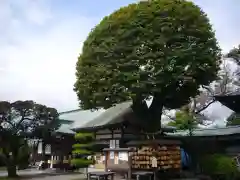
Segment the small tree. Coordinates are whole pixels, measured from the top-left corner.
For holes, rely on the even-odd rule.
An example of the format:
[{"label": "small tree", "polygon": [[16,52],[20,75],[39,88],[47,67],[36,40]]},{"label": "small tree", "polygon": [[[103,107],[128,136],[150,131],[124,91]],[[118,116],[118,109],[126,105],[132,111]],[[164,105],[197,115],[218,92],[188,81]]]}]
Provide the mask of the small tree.
[{"label": "small tree", "polygon": [[91,143],[93,139],[93,134],[89,133],[77,133],[75,136],[75,138],[78,143],[73,145],[73,151],[72,153],[74,157],[74,159],[72,159],[71,163],[74,167],[79,168],[86,168],[87,171],[87,169],[90,164],[93,164],[93,160],[91,157],[89,160],[89,156],[93,155],[93,152],[91,146],[92,146]]},{"label": "small tree", "polygon": [[[77,80],[75,84],[75,88],[80,104],[83,109],[90,109],[107,108],[115,105],[115,104],[129,100],[133,100],[133,109],[141,122],[143,128],[147,131],[156,132],[161,128],[161,118],[163,107],[172,109],[179,108],[189,102],[191,97],[195,97],[199,92],[199,85],[207,85],[211,82],[216,79],[219,68],[221,53],[212,28],[206,15],[200,8],[189,1],[181,0],[155,0],[153,1],[141,1],[119,9],[110,15],[105,17],[90,33],[83,46],[82,53],[78,60],[76,68],[76,74]],[[145,100],[150,98],[154,99],[149,107],[146,105]]]},{"label": "small tree", "polygon": [[37,104],[32,101],[17,101],[13,103],[8,102],[4,101],[0,101],[0,139],[1,155],[4,160],[5,164],[7,167],[9,177],[13,177],[17,176],[16,170],[16,166],[18,165],[23,154],[22,152],[28,147],[28,139],[38,136],[40,135],[35,132],[40,132],[39,128],[43,129],[48,132],[50,132],[54,129],[52,126],[54,123],[54,128],[58,118],[58,114],[56,110],[42,105]]},{"label": "small tree", "polygon": [[[193,134],[193,130],[197,128],[198,125],[202,123],[196,117],[191,108],[189,108],[189,105],[185,105],[187,106],[183,106],[180,110],[175,113],[175,115],[174,120],[172,117],[172,121],[171,121],[167,124],[170,126],[176,127],[179,130],[187,130],[190,137],[188,137],[188,143],[186,144],[191,144]],[[197,153],[194,148],[188,145],[184,148],[185,157],[188,165],[192,165],[190,164],[192,163],[190,159],[195,160],[195,158],[197,155]],[[186,152],[186,151],[189,153],[188,155]],[[190,158],[189,156],[190,154]]]},{"label": "small tree", "polygon": [[177,111],[175,116],[175,120],[173,121],[171,121],[167,124],[170,126],[176,127],[179,130],[187,130],[189,131],[189,135],[192,135],[193,131],[193,129],[197,128],[198,124],[197,120],[195,118],[192,114],[189,114],[188,112],[181,110],[183,111]]}]

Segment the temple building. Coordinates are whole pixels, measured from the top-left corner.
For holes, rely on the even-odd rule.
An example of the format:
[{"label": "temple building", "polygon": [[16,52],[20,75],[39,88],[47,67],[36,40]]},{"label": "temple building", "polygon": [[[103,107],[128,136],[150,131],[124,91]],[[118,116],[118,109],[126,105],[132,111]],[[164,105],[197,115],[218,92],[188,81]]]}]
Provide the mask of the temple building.
[{"label": "temple building", "polygon": [[[60,113],[59,116],[60,126],[58,130],[55,133],[54,137],[47,144],[45,148],[45,156],[47,156],[48,161],[55,162],[61,162],[63,161],[71,158],[72,146],[75,142],[74,136],[76,132],[73,131],[74,128],[79,127],[91,120],[97,116],[101,113],[103,113],[101,111],[97,111],[93,112],[89,110],[82,110],[78,109],[76,110],[68,111]],[[35,156],[35,161],[39,161],[43,159],[41,159],[42,151],[42,143],[41,140],[38,144],[37,152],[37,156]],[[36,140],[34,141],[38,141],[40,140]]]},{"label": "temple building", "polygon": [[[83,110],[79,109],[60,113],[59,119],[60,117],[61,126],[56,132],[56,138],[51,142],[51,146],[47,147],[46,151],[52,161],[64,161],[71,158],[72,145],[75,143],[74,134],[77,132],[90,132],[94,133],[95,139],[95,145],[99,153],[96,153],[96,166],[103,169],[105,158],[101,150],[106,147],[111,149],[126,148],[135,141],[144,140],[145,136],[140,127],[138,121],[131,108],[132,104],[131,102],[124,102],[105,110],[94,111],[88,110]],[[234,156],[238,156],[240,153],[240,146],[237,145],[240,143],[240,126],[233,126],[235,127],[230,127],[206,129],[195,129],[191,138],[195,139],[199,141],[194,148],[198,149],[202,147],[209,147],[204,149],[209,152],[214,152],[218,151],[225,152]],[[240,94],[236,93],[234,94],[230,94],[226,96],[215,96],[216,100],[231,109],[237,113],[240,113],[240,107],[236,105],[240,102]],[[164,138],[173,139],[179,139],[184,143],[189,135],[187,131],[177,131],[172,127],[163,127],[161,133]],[[124,157],[124,154],[120,155]]]},{"label": "temple building", "polygon": [[[74,134],[77,132],[90,132],[94,134],[95,138],[94,146],[99,153],[96,154],[96,160],[99,166],[103,165],[104,161],[104,157],[102,153],[102,148],[112,148],[127,147],[127,142],[134,140],[144,139],[144,133],[141,133],[140,127],[138,122],[131,108],[132,104],[131,102],[123,102],[125,103],[118,104],[106,110],[93,111],[87,110],[80,110],[80,109],[71,111],[63,112],[59,115],[61,126],[56,132],[55,137],[53,141],[51,141],[51,145],[47,145],[46,150],[46,154],[51,161],[63,161],[67,159],[71,156],[72,146],[74,143]],[[173,132],[174,128],[169,127],[165,127],[161,129],[165,132]],[[39,153],[41,153],[41,144],[40,142],[39,147]]]},{"label": "temple building", "polygon": [[[178,131],[174,133],[168,133],[169,136],[174,136],[182,140],[186,146],[191,146],[192,151],[196,151],[200,150],[199,154],[200,153],[204,154],[205,153],[211,154],[218,153],[225,154],[233,157],[236,161],[238,167],[240,167],[240,130],[240,125],[236,125],[232,126],[229,126],[218,128],[216,128],[194,129],[190,138],[189,133],[187,130]],[[216,100],[236,113],[234,114],[239,116],[240,112],[240,92],[239,91],[225,95],[221,95],[215,96]],[[196,141],[198,143],[192,143]]]}]

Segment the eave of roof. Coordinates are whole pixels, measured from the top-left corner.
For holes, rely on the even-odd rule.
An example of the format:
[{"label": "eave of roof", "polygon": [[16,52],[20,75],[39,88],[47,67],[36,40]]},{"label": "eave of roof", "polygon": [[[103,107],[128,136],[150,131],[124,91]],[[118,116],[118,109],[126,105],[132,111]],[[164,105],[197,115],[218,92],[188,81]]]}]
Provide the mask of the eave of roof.
[{"label": "eave of roof", "polygon": [[56,133],[65,134],[72,134],[72,135],[76,133],[72,130],[72,123],[61,123],[60,127],[55,131]]},{"label": "eave of roof", "polygon": [[81,126],[74,128],[74,131],[87,130],[92,130],[98,128],[102,128],[106,126],[109,126],[117,124],[122,122],[124,118],[123,117],[124,114],[132,112],[132,111],[131,107],[132,103],[131,101],[126,101],[128,102],[121,103],[114,106],[108,109],[104,112],[98,116],[93,119],[94,120],[89,121]]},{"label": "eave of roof", "polygon": [[89,110],[75,109],[77,110],[68,111],[60,113],[59,118],[64,121],[67,121],[72,122],[71,130],[73,128],[81,127],[82,125],[87,123],[95,118],[103,112],[105,111],[103,110],[93,111]]},{"label": "eave of roof", "polygon": [[[132,106],[132,101],[128,101],[116,105],[108,109],[104,112],[92,120],[86,123],[81,126],[77,127],[71,130],[78,132],[76,131],[82,131],[86,130],[90,131],[114,126],[119,126],[117,125],[122,124],[125,119],[124,117],[128,115],[126,114],[130,114],[133,113],[131,106]],[[173,132],[177,129],[175,127],[165,126],[163,126],[162,129],[165,132]]]},{"label": "eave of roof", "polygon": [[[192,136],[200,137],[204,137],[223,136],[231,135],[240,134],[240,126],[230,126],[228,127],[217,128],[201,129],[197,129],[193,130],[193,132]],[[167,135],[172,136],[183,136],[181,137],[189,136],[189,131],[187,130],[179,130],[173,133],[167,133]]]},{"label": "eave of roof", "polygon": [[80,107],[79,109],[72,110],[61,112],[60,111],[59,115],[71,113],[81,111]]}]

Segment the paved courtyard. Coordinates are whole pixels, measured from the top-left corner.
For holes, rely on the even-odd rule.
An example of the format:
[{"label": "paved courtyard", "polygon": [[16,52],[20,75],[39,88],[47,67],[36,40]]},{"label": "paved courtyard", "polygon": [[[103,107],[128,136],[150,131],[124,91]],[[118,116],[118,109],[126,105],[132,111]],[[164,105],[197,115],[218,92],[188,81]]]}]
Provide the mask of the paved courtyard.
[{"label": "paved courtyard", "polygon": [[[80,173],[56,173],[56,171],[54,170],[47,170],[43,171],[35,169],[25,169],[27,170],[22,170],[18,171],[18,175],[23,176],[21,177],[26,177],[26,179],[39,180],[73,180],[80,179],[78,180],[86,179],[85,175]],[[88,172],[97,171],[104,171],[101,169],[90,168],[89,167]],[[7,172],[5,171],[0,171],[0,177],[4,177],[7,176]]]},{"label": "paved courtyard", "polygon": [[51,176],[39,177],[29,178],[27,179],[36,180],[78,180],[76,179],[83,180],[87,178],[83,176],[85,175],[80,174],[76,175],[78,174],[73,174],[71,175],[61,175]]}]

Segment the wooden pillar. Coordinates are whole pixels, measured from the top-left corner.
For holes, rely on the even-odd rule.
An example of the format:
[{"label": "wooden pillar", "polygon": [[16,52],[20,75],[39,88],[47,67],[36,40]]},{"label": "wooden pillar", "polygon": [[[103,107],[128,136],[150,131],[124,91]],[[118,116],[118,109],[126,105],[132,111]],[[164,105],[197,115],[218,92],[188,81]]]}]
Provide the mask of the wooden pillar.
[{"label": "wooden pillar", "polygon": [[129,168],[127,178],[127,180],[131,180],[132,172],[132,157],[131,152],[128,152],[128,162]]},{"label": "wooden pillar", "polygon": [[105,160],[104,164],[105,166],[104,167],[106,173],[108,171],[107,167],[108,155],[108,151],[106,151],[104,152],[105,156]]}]

